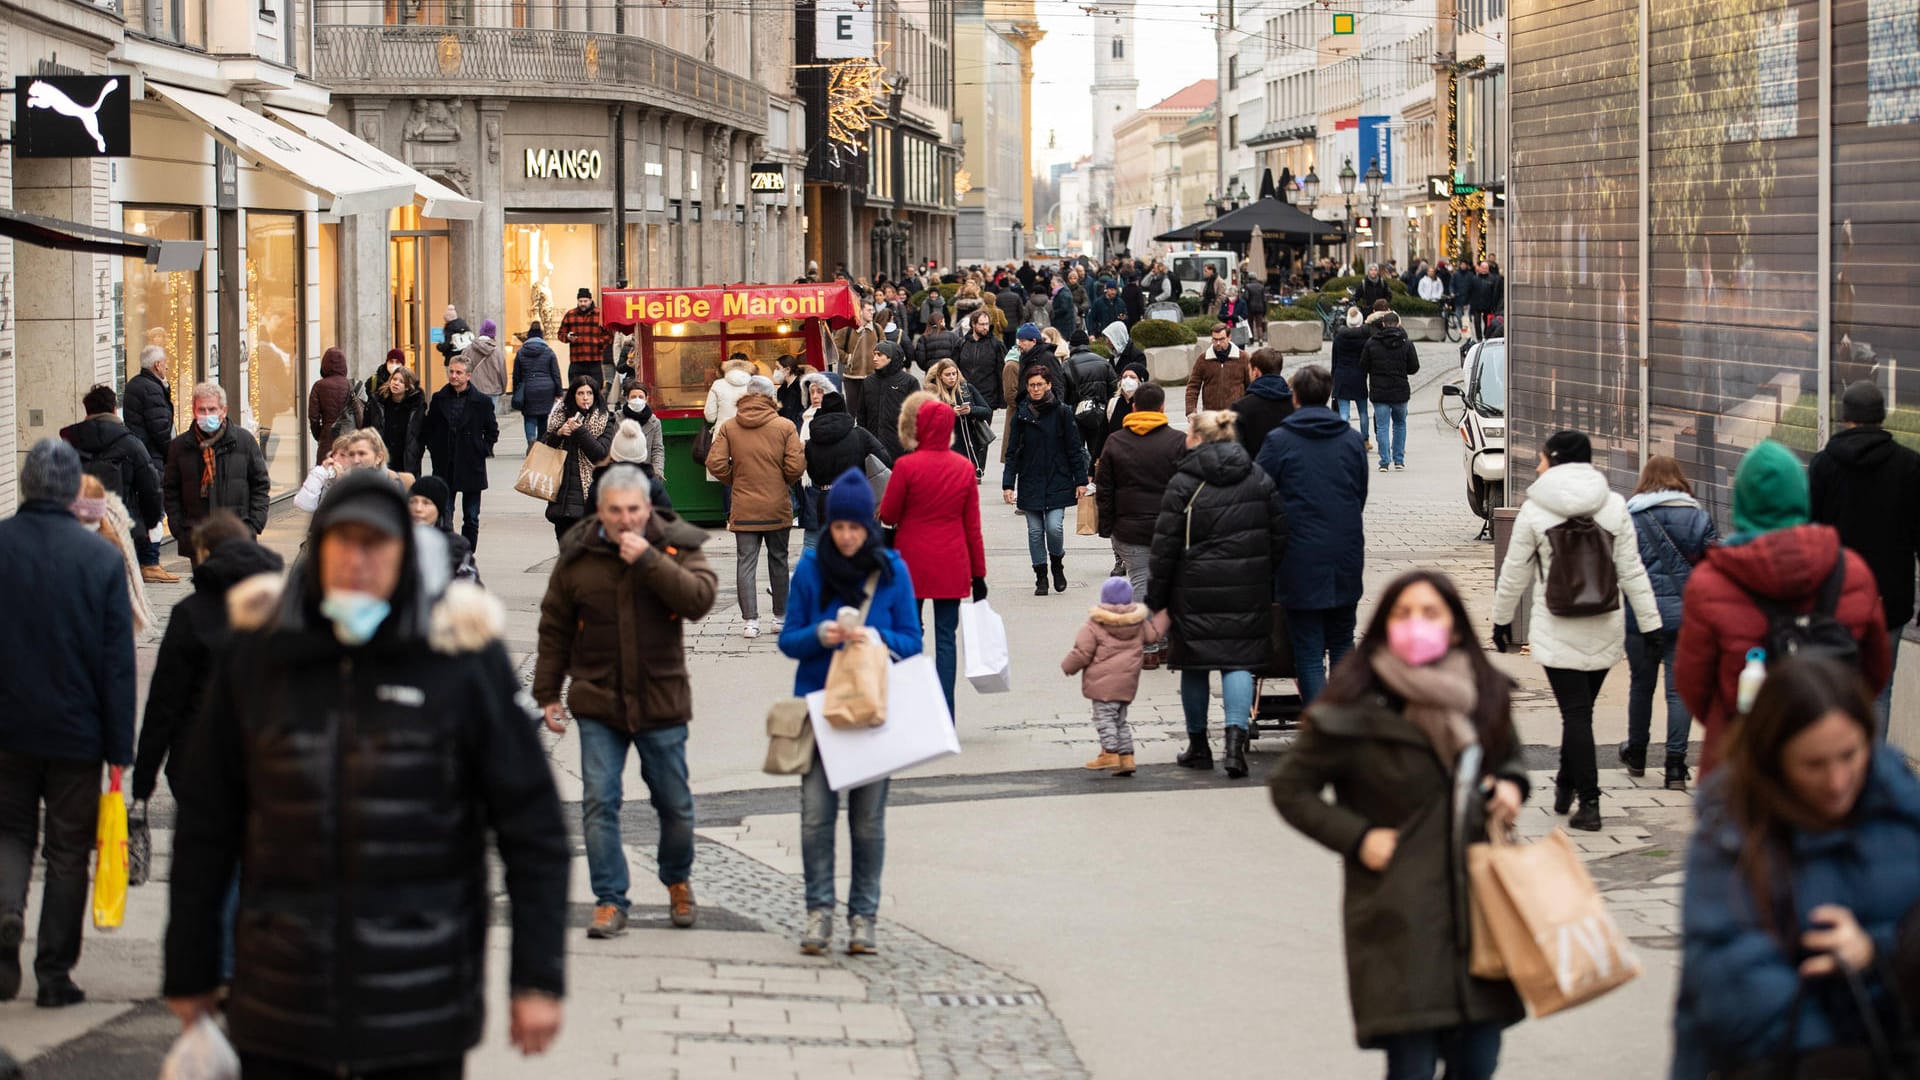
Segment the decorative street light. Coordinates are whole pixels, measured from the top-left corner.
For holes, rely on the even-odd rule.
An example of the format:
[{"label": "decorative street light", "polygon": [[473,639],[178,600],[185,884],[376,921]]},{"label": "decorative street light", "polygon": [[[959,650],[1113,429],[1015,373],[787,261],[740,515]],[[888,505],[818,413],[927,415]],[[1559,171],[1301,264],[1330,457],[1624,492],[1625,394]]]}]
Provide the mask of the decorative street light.
[{"label": "decorative street light", "polygon": [[1383,189],[1385,178],[1376,158],[1371,160],[1369,168],[1363,178],[1371,203],[1371,219],[1375,244],[1374,255],[1375,261],[1380,261],[1380,252],[1384,246],[1382,242],[1384,234],[1379,215],[1379,200]]},{"label": "decorative street light", "polygon": [[1210,193],[1210,194],[1204,205],[1211,220],[1219,216],[1219,209],[1220,203],[1216,196]]},{"label": "decorative street light", "polygon": [[1302,193],[1309,204],[1316,204],[1320,192],[1321,182],[1310,162],[1309,171],[1301,182]]},{"label": "decorative street light", "polygon": [[1348,240],[1346,258],[1346,267],[1342,269],[1343,274],[1349,272],[1354,262],[1354,225],[1352,207],[1352,196],[1356,188],[1357,174],[1349,157],[1338,175],[1338,184],[1345,201],[1345,216],[1344,220]]},{"label": "decorative street light", "polygon": [[1012,243],[1010,255],[1014,258],[1019,258],[1023,255],[1021,249],[1022,231],[1025,223],[1016,219],[1010,226]]},{"label": "decorative street light", "polygon": [[1288,205],[1297,205],[1301,195],[1299,183],[1297,181],[1292,183],[1287,184],[1284,189],[1284,196],[1285,200]]},{"label": "decorative street light", "polygon": [[1339,188],[1342,194],[1350,196],[1356,189],[1356,180],[1358,175],[1353,166],[1351,158],[1347,158],[1338,176]]}]

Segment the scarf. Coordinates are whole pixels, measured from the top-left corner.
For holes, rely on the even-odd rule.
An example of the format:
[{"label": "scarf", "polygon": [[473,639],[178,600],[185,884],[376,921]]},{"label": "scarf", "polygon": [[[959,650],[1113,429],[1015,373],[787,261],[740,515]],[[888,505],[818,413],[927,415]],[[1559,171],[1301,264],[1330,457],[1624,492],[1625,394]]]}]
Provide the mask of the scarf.
[{"label": "scarf", "polygon": [[875,591],[889,580],[891,573],[888,562],[881,556],[881,536],[877,524],[869,524],[866,543],[851,557],[842,555],[829,536],[823,536],[814,554],[821,569],[824,584],[823,597],[830,603],[837,601],[839,605],[858,607],[866,602],[866,581],[877,569],[881,574]]},{"label": "scarf", "polygon": [[1128,430],[1137,435],[1144,435],[1169,423],[1168,418],[1164,412],[1138,410],[1127,413],[1121,422]]},{"label": "scarf", "polygon": [[200,494],[203,499],[208,497],[214,480],[215,468],[215,452],[212,445],[225,432],[225,423],[222,427],[210,435],[203,432],[196,423],[194,430],[194,434],[202,456],[202,471],[200,479]]},{"label": "scarf", "polygon": [[653,416],[650,397],[648,403],[637,413],[633,411],[630,405],[622,405],[624,416],[632,419],[644,426]]},{"label": "scarf", "polygon": [[1406,701],[1401,715],[1425,736],[1443,762],[1451,766],[1462,749],[1479,741],[1469,716],[1477,704],[1477,686],[1472,664],[1465,654],[1457,648],[1435,663],[1420,667],[1409,666],[1388,648],[1375,648],[1369,662],[1374,673],[1389,691]]}]

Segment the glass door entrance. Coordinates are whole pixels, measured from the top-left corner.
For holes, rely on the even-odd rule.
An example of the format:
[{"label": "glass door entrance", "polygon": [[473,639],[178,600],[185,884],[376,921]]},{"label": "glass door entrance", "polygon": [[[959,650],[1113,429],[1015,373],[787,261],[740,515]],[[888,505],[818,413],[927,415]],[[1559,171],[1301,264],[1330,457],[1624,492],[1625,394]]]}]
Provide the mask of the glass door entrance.
[{"label": "glass door entrance", "polygon": [[408,365],[420,376],[425,392],[430,395],[445,381],[445,358],[438,349],[448,297],[450,230],[432,227],[439,221],[420,218],[415,207],[400,207],[392,211],[390,236],[391,334],[393,346],[405,352]]}]

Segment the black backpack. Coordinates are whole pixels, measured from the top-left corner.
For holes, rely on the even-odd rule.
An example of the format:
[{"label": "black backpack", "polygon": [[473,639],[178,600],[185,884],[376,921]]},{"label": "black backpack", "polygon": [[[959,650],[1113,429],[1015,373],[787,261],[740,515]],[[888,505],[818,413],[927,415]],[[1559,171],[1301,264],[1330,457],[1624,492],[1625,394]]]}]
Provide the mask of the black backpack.
[{"label": "black backpack", "polygon": [[1559,617],[1586,617],[1612,612],[1620,607],[1620,591],[1614,555],[1614,536],[1589,516],[1569,518],[1545,531],[1551,557],[1551,566],[1545,576],[1545,603],[1550,613]]},{"label": "black backpack", "polygon": [[1812,608],[1804,614],[1773,599],[1743,589],[1769,621],[1763,644],[1767,655],[1766,663],[1769,671],[1788,659],[1801,658],[1829,660],[1857,667],[1860,660],[1859,645],[1852,633],[1836,616],[1845,581],[1846,555],[1844,548],[1815,597]]}]

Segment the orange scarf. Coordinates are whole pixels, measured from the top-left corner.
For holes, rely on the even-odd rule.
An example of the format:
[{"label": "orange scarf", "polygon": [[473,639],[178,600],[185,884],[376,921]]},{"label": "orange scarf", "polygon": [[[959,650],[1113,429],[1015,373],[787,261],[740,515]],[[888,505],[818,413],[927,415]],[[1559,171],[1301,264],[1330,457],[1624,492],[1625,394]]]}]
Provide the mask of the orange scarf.
[{"label": "orange scarf", "polygon": [[1128,430],[1137,435],[1143,435],[1170,422],[1164,412],[1146,411],[1136,411],[1128,413],[1121,422]]},{"label": "orange scarf", "polygon": [[200,482],[200,493],[203,498],[209,496],[215,473],[215,457],[213,444],[222,432],[218,430],[211,435],[205,434],[196,424],[194,430],[197,442],[201,450],[203,467]]}]

